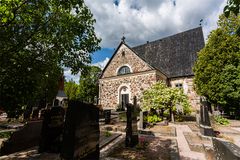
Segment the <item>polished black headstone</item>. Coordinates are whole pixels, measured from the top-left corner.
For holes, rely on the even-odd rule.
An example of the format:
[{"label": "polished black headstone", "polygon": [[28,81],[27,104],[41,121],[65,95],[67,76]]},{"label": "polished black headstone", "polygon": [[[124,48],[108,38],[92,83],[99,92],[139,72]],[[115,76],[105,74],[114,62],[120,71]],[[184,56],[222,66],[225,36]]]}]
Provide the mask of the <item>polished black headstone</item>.
[{"label": "polished black headstone", "polygon": [[200,112],[200,132],[202,135],[209,136],[214,136],[214,134],[213,130],[211,126],[209,115],[208,110],[209,106],[208,108],[208,103],[205,101],[201,101]]}]

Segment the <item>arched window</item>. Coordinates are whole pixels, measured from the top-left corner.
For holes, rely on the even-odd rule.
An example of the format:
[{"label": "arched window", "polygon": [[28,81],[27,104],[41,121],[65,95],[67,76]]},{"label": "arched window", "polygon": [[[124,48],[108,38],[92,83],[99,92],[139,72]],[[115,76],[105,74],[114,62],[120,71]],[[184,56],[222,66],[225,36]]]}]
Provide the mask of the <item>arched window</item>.
[{"label": "arched window", "polygon": [[127,66],[122,66],[118,71],[118,75],[121,75],[130,73],[130,68]]}]

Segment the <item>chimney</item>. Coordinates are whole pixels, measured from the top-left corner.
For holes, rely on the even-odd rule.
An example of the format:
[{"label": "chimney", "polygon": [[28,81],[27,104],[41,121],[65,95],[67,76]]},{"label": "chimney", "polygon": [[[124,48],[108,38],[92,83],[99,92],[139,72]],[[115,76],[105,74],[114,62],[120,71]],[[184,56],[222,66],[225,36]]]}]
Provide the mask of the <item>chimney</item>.
[{"label": "chimney", "polygon": [[63,91],[64,89],[64,76],[62,74],[59,80],[59,85],[58,89]]}]

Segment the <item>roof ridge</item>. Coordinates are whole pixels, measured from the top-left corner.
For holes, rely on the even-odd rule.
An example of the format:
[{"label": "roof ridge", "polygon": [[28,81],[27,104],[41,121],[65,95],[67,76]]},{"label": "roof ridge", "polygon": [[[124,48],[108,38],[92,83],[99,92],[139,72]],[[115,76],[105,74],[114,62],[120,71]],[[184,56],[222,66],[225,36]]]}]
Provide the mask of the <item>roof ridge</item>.
[{"label": "roof ridge", "polygon": [[146,45],[147,45],[158,42],[158,41],[162,41],[163,40],[171,37],[175,37],[183,34],[188,33],[195,30],[199,29],[203,29],[202,28],[201,26],[194,28],[180,32],[180,33],[173,34],[162,38],[151,41],[147,41],[147,43],[142,44],[135,46],[134,46],[130,48],[135,48],[140,47]]}]

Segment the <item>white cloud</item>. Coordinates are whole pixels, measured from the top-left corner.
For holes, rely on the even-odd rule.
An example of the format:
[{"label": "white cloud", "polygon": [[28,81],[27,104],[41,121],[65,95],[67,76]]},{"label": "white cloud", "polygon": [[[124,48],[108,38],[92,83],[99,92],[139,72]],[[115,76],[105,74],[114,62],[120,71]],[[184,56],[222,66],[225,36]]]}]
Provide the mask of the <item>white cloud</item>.
[{"label": "white cloud", "polygon": [[71,72],[70,68],[64,68],[64,74],[66,81],[74,80],[73,81],[78,84],[79,82],[80,77],[80,73],[79,73],[75,75],[71,74]]},{"label": "white cloud", "polygon": [[103,70],[106,65],[110,59],[107,57],[106,58],[106,59],[102,61],[92,64],[93,66],[97,66]]},{"label": "white cloud", "polygon": [[193,28],[198,27],[201,19],[204,20],[202,25],[205,37],[206,38],[210,31],[216,27],[216,22],[220,13],[223,11],[223,7],[226,3],[226,0],[156,0],[119,0],[119,4],[115,5],[113,0],[85,0],[87,5],[93,13],[94,17],[97,21],[95,27],[97,35],[102,38],[102,47],[116,47],[124,33],[127,42],[130,46],[143,43],[157,39]]}]

